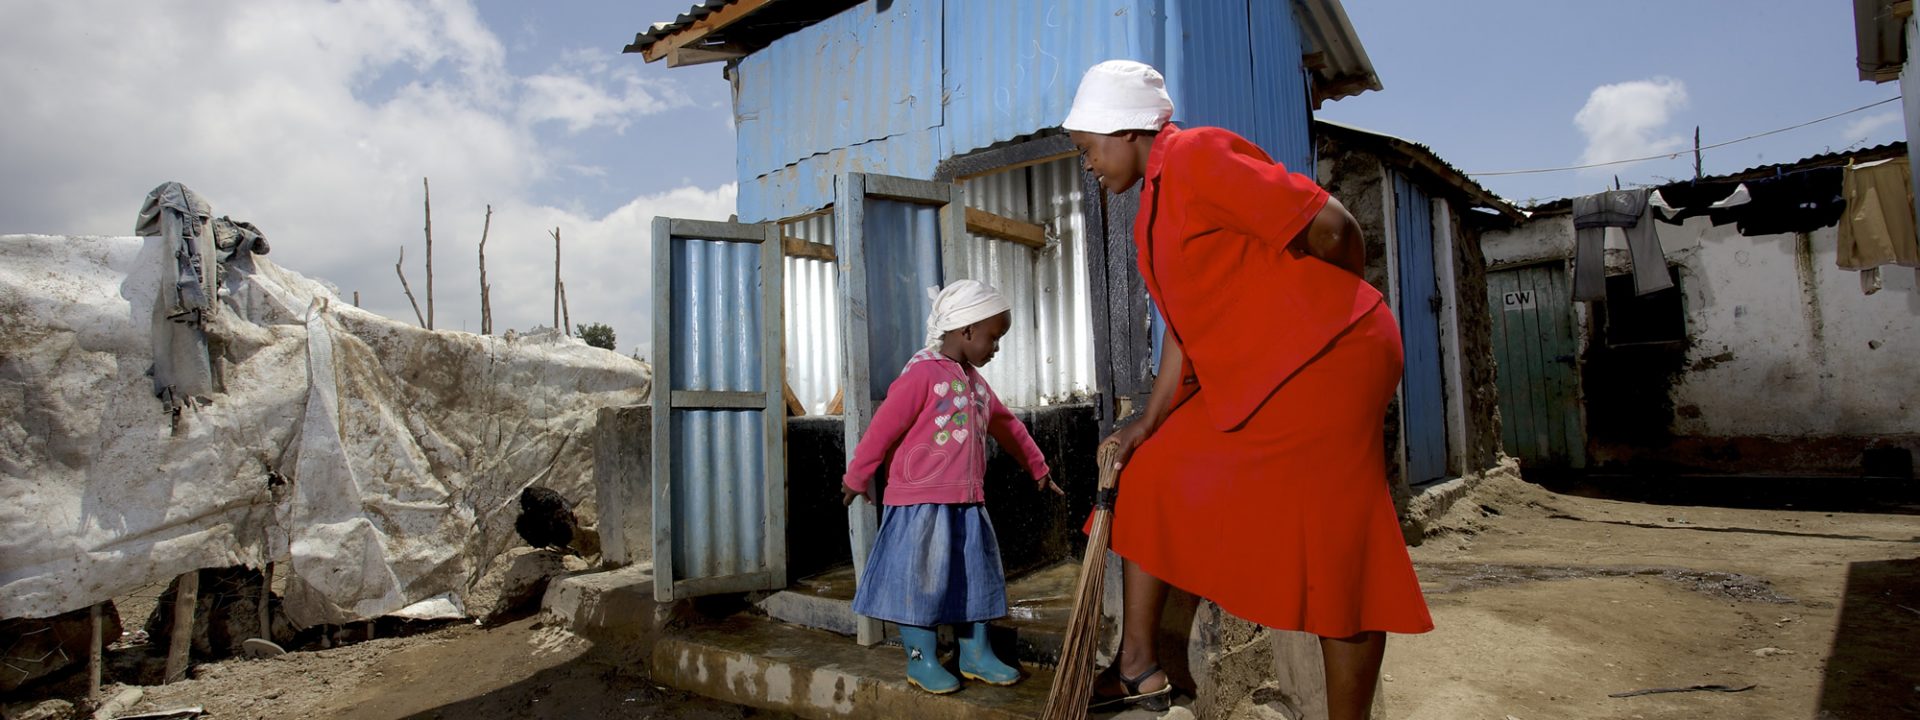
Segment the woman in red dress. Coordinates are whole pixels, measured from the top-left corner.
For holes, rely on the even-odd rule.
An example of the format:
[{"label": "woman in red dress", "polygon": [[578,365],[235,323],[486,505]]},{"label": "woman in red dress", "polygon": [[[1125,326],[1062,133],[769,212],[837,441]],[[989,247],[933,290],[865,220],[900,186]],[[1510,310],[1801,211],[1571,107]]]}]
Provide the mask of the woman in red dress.
[{"label": "woman in red dress", "polygon": [[1158,665],[1153,639],[1170,584],[1212,601],[1231,614],[1272,628],[1310,632],[1322,640],[1330,719],[1366,718],[1389,632],[1421,634],[1433,626],[1400,532],[1385,476],[1384,416],[1402,373],[1400,331],[1381,294],[1361,279],[1365,250],[1352,215],[1308,177],[1290,172],[1245,139],[1220,128],[1181,129],[1168,122],[1173,110],[1160,73],[1135,61],[1096,64],[1084,77],[1065,127],[1105,190],[1118,194],[1142,182],[1134,233],[1141,274],[1168,324],[1158,376],[1143,415],[1104,441],[1121,446],[1123,469],[1113,522],[1112,549],[1123,557],[1125,601],[1121,654],[1095,685],[1095,705],[1163,707],[1172,688]]}]

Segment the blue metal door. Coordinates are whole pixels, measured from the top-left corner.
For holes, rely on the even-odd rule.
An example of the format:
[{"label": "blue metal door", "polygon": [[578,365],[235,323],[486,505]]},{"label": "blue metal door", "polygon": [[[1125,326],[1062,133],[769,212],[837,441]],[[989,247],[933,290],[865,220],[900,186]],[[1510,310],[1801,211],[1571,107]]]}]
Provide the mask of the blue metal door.
[{"label": "blue metal door", "polygon": [[1403,423],[1407,454],[1407,483],[1416,484],[1447,476],[1445,409],[1439,339],[1440,302],[1434,264],[1432,206],[1428,196],[1399,173],[1393,173],[1396,241],[1398,262],[1399,314],[1405,352],[1403,383]]},{"label": "blue metal door", "polygon": [[652,470],[655,598],[663,602],[696,595],[775,589],[786,585],[783,358],[782,343],[782,245],[776,224],[752,225],[656,218],[653,227],[655,308]]}]

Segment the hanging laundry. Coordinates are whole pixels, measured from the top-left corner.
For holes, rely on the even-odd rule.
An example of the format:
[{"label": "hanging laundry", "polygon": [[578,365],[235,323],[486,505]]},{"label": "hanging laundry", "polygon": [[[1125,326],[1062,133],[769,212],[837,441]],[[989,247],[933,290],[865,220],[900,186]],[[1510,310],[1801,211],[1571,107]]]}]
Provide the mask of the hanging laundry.
[{"label": "hanging laundry", "polygon": [[1649,202],[1657,211],[1656,218],[1669,224],[1680,225],[1689,218],[1712,214],[1714,210],[1734,207],[1746,203],[1749,197],[1740,183],[1687,181],[1669,184],[1656,189],[1650,197]]},{"label": "hanging laundry", "polygon": [[153,389],[168,413],[178,419],[181,408],[218,390],[205,330],[211,313],[216,310],[212,300],[218,288],[218,265],[210,227],[211,207],[205,200],[178,182],[167,182],[155,188],[143,203],[136,220],[135,235],[158,238],[163,257],[162,283],[152,316]]},{"label": "hanging laundry", "polygon": [[1887,265],[1920,268],[1920,239],[1916,238],[1915,218],[1910,165],[1901,161],[1881,161],[1848,168],[1844,173],[1843,188],[1846,210],[1840,221],[1838,232],[1837,264],[1841,269],[1861,271],[1862,291],[1869,296],[1881,288],[1880,267]]},{"label": "hanging laundry", "polygon": [[1738,232],[1750,237],[1808,232],[1835,225],[1846,211],[1846,202],[1842,194],[1842,168],[1828,167],[1787,173],[1778,177],[1746,182],[1753,201],[1738,209]]},{"label": "hanging laundry", "polygon": [[1652,207],[1649,203],[1650,191],[1643,189],[1605,192],[1573,199],[1572,208],[1575,231],[1575,250],[1573,295],[1575,300],[1591,302],[1606,300],[1604,248],[1605,228],[1621,227],[1626,235],[1637,296],[1674,287],[1652,219]]}]

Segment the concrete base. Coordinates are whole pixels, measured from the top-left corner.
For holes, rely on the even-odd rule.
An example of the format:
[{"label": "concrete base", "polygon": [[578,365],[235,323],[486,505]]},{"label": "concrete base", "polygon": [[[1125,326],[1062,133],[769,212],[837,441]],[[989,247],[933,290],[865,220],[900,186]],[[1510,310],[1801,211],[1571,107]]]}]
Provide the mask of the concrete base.
[{"label": "concrete base", "polygon": [[541,622],[565,628],[597,642],[615,642],[628,644],[636,649],[635,657],[646,658],[652,655],[645,650],[651,647],[676,609],[675,604],[661,605],[654,600],[654,580],[652,564],[645,563],[603,572],[591,572],[552,579],[542,601]]},{"label": "concrete base", "polygon": [[[1024,662],[1051,665],[1058,661],[1071,611],[1072,596],[1080,567],[1078,562],[1063,562],[1010,580],[1008,584],[1009,617],[992,622],[995,646]],[[845,567],[796,581],[791,588],[756,598],[755,605],[770,617],[793,625],[854,637],[856,617],[851,608],[854,585],[852,568]],[[897,635],[890,624],[886,630],[886,642],[896,641]],[[1109,574],[1118,576],[1118,563],[1110,565]],[[1111,601],[1117,607],[1117,594]]]},{"label": "concrete base", "polygon": [[841,636],[746,616],[736,616],[722,622],[698,624],[668,632],[654,646],[652,675],[657,682],[724,701],[821,720],[844,718],[914,718],[918,720],[1022,720],[1039,717],[1052,681],[1052,669],[1022,664],[1028,676],[1018,685],[1004,689],[968,681],[958,693],[942,696],[931,695],[907,684],[903,651],[890,647],[863,648]]}]

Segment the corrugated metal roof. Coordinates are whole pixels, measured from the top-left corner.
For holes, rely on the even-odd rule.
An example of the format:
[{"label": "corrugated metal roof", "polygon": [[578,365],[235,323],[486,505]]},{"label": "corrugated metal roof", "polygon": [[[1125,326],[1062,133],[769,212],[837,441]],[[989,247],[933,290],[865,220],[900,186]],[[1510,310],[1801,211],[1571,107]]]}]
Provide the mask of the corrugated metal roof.
[{"label": "corrugated metal roof", "polygon": [[1314,75],[1314,108],[1318,109],[1323,102],[1357,95],[1369,90],[1380,91],[1383,86],[1339,0],[1294,0],[1295,13],[1304,45],[1303,51],[1309,71]]},{"label": "corrugated metal roof", "polygon": [[1509,201],[1486,189],[1440,156],[1425,144],[1324,119],[1315,119],[1314,124],[1316,135],[1326,136],[1339,141],[1359,144],[1394,152],[1410,163],[1464,194],[1469,200],[1517,221],[1525,219],[1525,215]]},{"label": "corrugated metal roof", "polygon": [[[1790,163],[1782,163],[1757,166],[1731,173],[1702,177],[1700,182],[1724,182],[1757,180],[1788,172],[1841,165],[1851,162],[1862,163],[1907,156],[1907,144],[1902,140],[1873,147],[1852,151],[1828,153],[1810,156]],[[1561,198],[1525,208],[1525,212],[1530,216],[1570,212],[1572,198]]]},{"label": "corrugated metal roof", "polygon": [[[965,17],[976,18],[1003,33],[1032,33],[1034,28],[1070,23],[1078,32],[1065,34],[1066,41],[1116,49],[1115,36],[1100,37],[1101,32],[1123,32],[1127,40],[1148,42],[1116,47],[1121,50],[1096,59],[1129,58],[1159,64],[1165,41],[1132,31],[1142,23],[1163,23],[1170,14],[1162,3],[1064,3],[1035,7],[1031,2],[1012,7],[987,7],[977,1],[969,4]],[[1291,0],[1302,50],[1314,79],[1313,106],[1383,87],[1339,0]],[[757,8],[701,37],[702,46],[725,47],[737,53],[755,53],[782,37],[860,4],[862,0],[764,0]],[[744,0],[704,0],[670,21],[658,23],[639,33],[623,52],[644,53],[663,40],[690,28],[723,9],[740,4]],[[1057,48],[1021,43],[1022,55],[1037,61],[1075,54]],[[1187,13],[1211,14],[1218,9],[1204,4],[1176,7]],[[1146,17],[1127,18],[1129,7],[1145,11]],[[1257,0],[1251,7],[1256,11],[1271,7],[1265,0]],[[1023,16],[1033,19],[1031,23],[1007,22]]]},{"label": "corrugated metal roof", "polygon": [[[1857,52],[1857,64],[1861,81],[1886,82],[1898,79],[1907,53],[1903,35],[1907,17],[1911,12],[1910,3],[1899,0],[1854,0],[1854,6]],[[1895,5],[1907,8],[1902,12],[1896,12]]]}]

